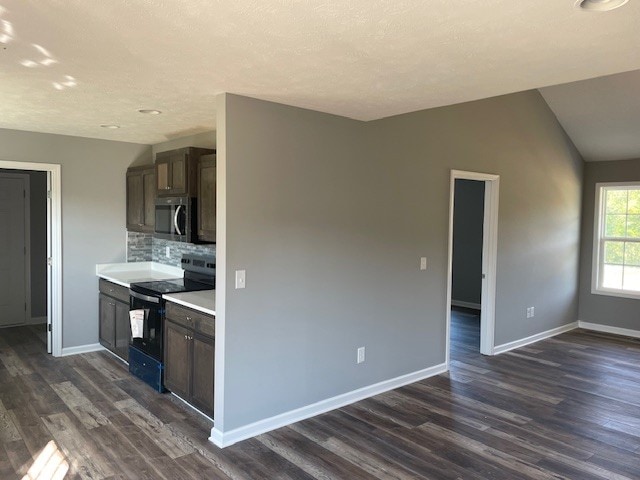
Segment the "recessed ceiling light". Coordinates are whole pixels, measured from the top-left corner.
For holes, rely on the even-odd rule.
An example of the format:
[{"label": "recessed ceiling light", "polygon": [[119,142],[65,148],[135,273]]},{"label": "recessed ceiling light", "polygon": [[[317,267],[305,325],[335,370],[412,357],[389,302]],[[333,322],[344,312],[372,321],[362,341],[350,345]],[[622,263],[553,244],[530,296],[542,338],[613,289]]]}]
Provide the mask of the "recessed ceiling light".
[{"label": "recessed ceiling light", "polygon": [[609,11],[617,8],[622,6],[628,2],[628,0],[576,0],[575,6],[588,11]]},{"label": "recessed ceiling light", "polygon": [[162,113],[160,110],[150,109],[141,109],[140,108],[139,113],[153,115],[158,115]]},{"label": "recessed ceiling light", "polygon": [[104,124],[100,125],[100,127],[108,129],[119,129],[120,127],[119,125],[109,124]]}]

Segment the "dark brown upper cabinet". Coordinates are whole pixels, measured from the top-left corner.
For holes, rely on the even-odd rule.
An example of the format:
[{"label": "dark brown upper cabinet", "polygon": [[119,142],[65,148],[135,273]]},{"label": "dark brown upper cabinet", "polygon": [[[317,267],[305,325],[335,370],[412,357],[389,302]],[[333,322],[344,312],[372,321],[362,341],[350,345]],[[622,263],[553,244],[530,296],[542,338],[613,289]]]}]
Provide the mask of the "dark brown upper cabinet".
[{"label": "dark brown upper cabinet", "polygon": [[197,206],[198,214],[198,240],[202,242],[216,242],[216,154],[210,154],[201,156],[198,165],[198,202]]},{"label": "dark brown upper cabinet", "polygon": [[158,197],[175,196],[189,196],[194,197],[197,193],[197,167],[199,158],[203,155],[214,153],[216,150],[192,147],[187,147],[179,149],[157,153],[155,162],[157,193]]},{"label": "dark brown upper cabinet", "polygon": [[155,167],[152,165],[137,167],[132,167],[127,170],[126,179],[126,203],[127,207],[126,220],[126,230],[149,233],[153,233],[154,229],[155,219],[156,179]]}]

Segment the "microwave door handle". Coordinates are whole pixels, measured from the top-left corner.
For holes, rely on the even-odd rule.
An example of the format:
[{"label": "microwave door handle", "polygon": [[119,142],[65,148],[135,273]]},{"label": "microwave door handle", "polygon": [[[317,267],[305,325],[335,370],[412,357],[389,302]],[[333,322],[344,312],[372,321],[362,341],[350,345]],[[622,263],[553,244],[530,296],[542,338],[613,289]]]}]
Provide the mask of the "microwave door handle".
[{"label": "microwave door handle", "polygon": [[184,234],[183,233],[180,229],[178,223],[178,219],[180,211],[180,209],[184,206],[181,205],[177,206],[174,215],[174,228],[178,235],[182,236]]}]

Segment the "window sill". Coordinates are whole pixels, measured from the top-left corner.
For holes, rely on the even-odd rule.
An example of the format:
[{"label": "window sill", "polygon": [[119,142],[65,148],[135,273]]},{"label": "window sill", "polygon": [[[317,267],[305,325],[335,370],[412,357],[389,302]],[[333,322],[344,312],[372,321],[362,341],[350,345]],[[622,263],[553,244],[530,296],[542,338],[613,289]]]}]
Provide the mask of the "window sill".
[{"label": "window sill", "polygon": [[592,289],[591,292],[593,294],[605,296],[609,296],[629,299],[640,300],[640,292],[636,293],[625,292],[605,290],[599,289]]}]

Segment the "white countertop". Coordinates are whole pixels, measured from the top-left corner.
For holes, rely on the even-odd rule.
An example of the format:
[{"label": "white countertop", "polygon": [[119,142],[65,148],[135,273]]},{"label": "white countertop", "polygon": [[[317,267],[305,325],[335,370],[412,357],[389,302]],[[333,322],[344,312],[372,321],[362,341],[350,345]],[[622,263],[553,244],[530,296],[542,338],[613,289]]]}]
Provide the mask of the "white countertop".
[{"label": "white countertop", "polygon": [[182,305],[207,314],[215,316],[215,290],[203,290],[205,291],[187,292],[163,295],[163,298],[174,303]]},{"label": "white countertop", "polygon": [[96,275],[101,278],[128,288],[131,283],[150,281],[165,280],[184,277],[184,272],[182,268],[165,265],[157,262],[129,262],[127,263],[103,264],[96,265]]}]

